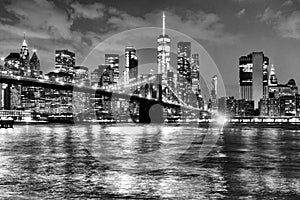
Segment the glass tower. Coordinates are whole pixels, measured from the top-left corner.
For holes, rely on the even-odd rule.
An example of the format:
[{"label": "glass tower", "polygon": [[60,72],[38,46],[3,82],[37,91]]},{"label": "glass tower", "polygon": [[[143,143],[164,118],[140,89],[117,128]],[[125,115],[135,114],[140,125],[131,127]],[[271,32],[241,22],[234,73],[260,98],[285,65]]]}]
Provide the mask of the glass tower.
[{"label": "glass tower", "polygon": [[171,41],[168,35],[165,34],[165,13],[163,13],[163,27],[162,34],[158,37],[157,41],[158,45],[157,49],[158,55],[158,74],[162,74],[162,83],[165,84],[163,83],[167,84],[167,73],[170,69],[170,43]]}]

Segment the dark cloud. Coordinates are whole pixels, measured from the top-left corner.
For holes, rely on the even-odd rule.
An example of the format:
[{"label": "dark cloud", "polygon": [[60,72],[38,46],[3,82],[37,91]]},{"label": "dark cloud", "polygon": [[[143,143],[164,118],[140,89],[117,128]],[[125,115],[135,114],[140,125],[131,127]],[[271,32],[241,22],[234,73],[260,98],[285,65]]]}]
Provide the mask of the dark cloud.
[{"label": "dark cloud", "polygon": [[298,11],[293,11],[291,14],[285,15],[281,12],[283,11],[275,11],[269,8],[266,8],[264,12],[262,14],[258,15],[259,20],[262,22],[268,23],[272,25],[276,32],[281,36],[285,38],[287,38],[300,39],[300,12]]},{"label": "dark cloud", "polygon": [[245,7],[244,9],[242,9],[235,15],[239,18],[241,17],[245,14],[246,10]]},{"label": "dark cloud", "polygon": [[284,6],[289,6],[293,5],[293,1],[291,0],[288,0],[284,1],[285,2],[281,5]]},{"label": "dark cloud", "polygon": [[[25,31],[30,45],[41,48],[39,52],[44,59],[41,63],[48,66],[54,65],[53,58],[48,55],[52,56],[55,49],[62,48],[67,48],[76,52],[76,56],[79,61],[94,47],[101,41],[115,33],[134,28],[152,26],[161,27],[161,17],[162,11],[155,11],[147,13],[143,16],[134,16],[124,11],[97,2],[93,3],[87,3],[71,2],[63,7],[59,7],[54,2],[46,0],[25,0],[21,1],[13,0],[11,3],[4,5],[6,11],[14,15],[17,19],[15,24],[7,24],[5,20],[1,20],[0,29],[1,34],[0,39],[0,51],[3,55],[6,51],[7,55],[11,51],[17,51],[20,45],[23,34]],[[232,43],[237,37],[225,31],[219,16],[213,13],[206,13],[202,11],[193,12],[188,10],[181,15],[174,10],[169,9],[167,12],[167,27],[182,32],[196,39],[219,43]],[[75,26],[74,23],[84,19],[90,20],[91,24],[100,20],[104,23],[98,24],[100,28],[90,27],[85,24],[82,31],[80,23]],[[7,44],[7,38],[11,41],[10,45]],[[107,27],[106,29],[101,28],[100,26]]]},{"label": "dark cloud", "polygon": [[[237,60],[239,56],[257,50],[264,50],[274,62],[284,65],[283,60],[287,61],[292,69],[288,70],[300,73],[298,69],[298,54],[300,47],[294,43],[296,39],[300,39],[300,14],[297,8],[299,1],[293,1],[293,6],[282,6],[290,4],[290,0],[284,1],[268,0],[264,1],[258,0],[227,0],[223,1],[197,0],[182,1],[178,0],[151,1],[137,0],[124,1],[116,0],[91,0],[87,1],[81,0],[58,1],[54,0],[14,0],[0,2],[0,55],[5,57],[11,52],[18,52],[21,45],[24,31],[26,33],[27,41],[31,49],[36,48],[41,59],[43,70],[48,71],[53,70],[54,64],[54,49],[69,49],[76,52],[77,64],[80,64],[93,48],[107,38],[120,32],[139,27],[161,27],[161,20],[162,10],[166,10],[167,22],[167,27],[186,34],[204,45],[224,73],[225,79],[231,85],[238,84]],[[293,38],[294,49],[289,51],[286,38]],[[279,47],[286,47],[284,53],[276,53]],[[294,59],[285,59],[287,50]],[[118,42],[116,48],[125,48]],[[273,37],[275,33],[282,37]],[[288,74],[283,72],[281,76]]]}]

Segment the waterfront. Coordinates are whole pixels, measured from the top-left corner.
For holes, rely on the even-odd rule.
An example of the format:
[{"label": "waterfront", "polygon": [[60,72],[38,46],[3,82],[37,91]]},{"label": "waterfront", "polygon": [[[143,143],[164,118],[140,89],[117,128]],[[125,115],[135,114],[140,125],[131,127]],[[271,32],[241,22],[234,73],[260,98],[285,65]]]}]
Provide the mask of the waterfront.
[{"label": "waterfront", "polygon": [[[75,198],[82,199],[87,198],[112,199],[154,199],[265,199],[300,199],[300,131],[270,128],[266,129],[249,128],[213,130],[179,126],[175,127],[111,125],[107,126],[91,125],[79,126],[61,125],[32,125],[24,126],[17,125],[12,129],[0,129],[0,199],[68,199]],[[199,156],[200,147],[205,136],[218,142],[207,157],[203,159]],[[210,145],[206,145],[206,149],[210,149]]]}]

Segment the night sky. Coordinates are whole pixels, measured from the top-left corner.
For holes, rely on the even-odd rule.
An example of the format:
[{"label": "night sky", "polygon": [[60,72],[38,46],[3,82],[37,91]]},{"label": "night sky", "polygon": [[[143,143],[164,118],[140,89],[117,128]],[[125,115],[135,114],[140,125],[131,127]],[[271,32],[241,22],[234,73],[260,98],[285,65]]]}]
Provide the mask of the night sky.
[{"label": "night sky", "polygon": [[46,73],[54,69],[54,49],[68,49],[76,53],[76,62],[79,66],[91,51],[95,47],[104,40],[112,35],[131,29],[141,27],[161,27],[161,16],[163,9],[166,13],[166,24],[168,28],[181,32],[189,36],[201,44],[213,59],[221,73],[228,95],[238,96],[238,58],[253,51],[263,51],[270,59],[270,63],[275,65],[278,82],[285,83],[291,78],[295,78],[300,85],[300,0],[184,0],[144,0],[68,1],[34,0],[8,1],[0,1],[0,57],[5,57],[11,52],[18,52],[22,43],[24,31],[30,49],[35,48],[41,61],[42,69]]}]

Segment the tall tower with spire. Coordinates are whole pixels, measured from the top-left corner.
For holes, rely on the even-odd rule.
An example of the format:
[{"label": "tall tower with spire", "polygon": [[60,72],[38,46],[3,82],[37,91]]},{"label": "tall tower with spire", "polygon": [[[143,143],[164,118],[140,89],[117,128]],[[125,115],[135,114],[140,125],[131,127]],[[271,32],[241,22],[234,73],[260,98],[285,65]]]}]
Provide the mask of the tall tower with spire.
[{"label": "tall tower with spire", "polygon": [[29,68],[29,51],[26,40],[25,34],[24,32],[24,36],[22,45],[20,50],[21,66],[21,75],[26,76],[27,76],[27,72]]},{"label": "tall tower with spire", "polygon": [[168,35],[166,35],[165,26],[165,13],[163,12],[162,30],[162,34],[158,37],[157,41],[158,45],[157,49],[158,57],[158,74],[162,74],[162,81],[165,82],[167,81],[167,73],[170,69],[170,43],[171,41]]},{"label": "tall tower with spire", "polygon": [[276,77],[274,65],[272,63],[269,75],[268,86],[277,86],[278,84],[277,77]]}]

